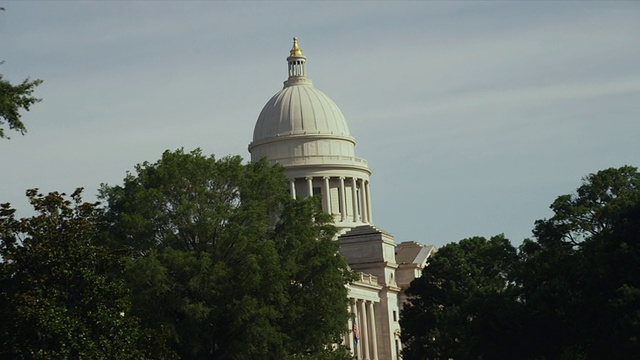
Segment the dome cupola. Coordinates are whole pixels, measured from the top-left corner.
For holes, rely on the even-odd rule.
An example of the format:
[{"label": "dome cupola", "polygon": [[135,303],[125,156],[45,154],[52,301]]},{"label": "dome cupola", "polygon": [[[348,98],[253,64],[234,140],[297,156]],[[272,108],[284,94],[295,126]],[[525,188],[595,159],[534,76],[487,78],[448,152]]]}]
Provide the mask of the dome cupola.
[{"label": "dome cupola", "polygon": [[298,45],[297,39],[295,36],[292,41],[294,41],[292,49],[290,51],[290,55],[287,59],[289,72],[289,80],[306,80],[306,69],[305,67],[306,59]]}]

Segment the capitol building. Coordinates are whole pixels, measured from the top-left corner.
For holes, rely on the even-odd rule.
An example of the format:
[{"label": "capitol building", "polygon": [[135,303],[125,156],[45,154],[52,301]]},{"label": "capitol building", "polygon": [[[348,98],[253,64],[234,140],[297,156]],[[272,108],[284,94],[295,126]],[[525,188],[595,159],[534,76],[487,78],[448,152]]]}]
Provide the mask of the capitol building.
[{"label": "capitol building", "polygon": [[416,242],[404,242],[397,244],[391,234],[376,227],[373,221],[372,187],[370,183],[371,171],[366,160],[355,155],[356,141],[350,133],[346,119],[336,104],[326,95],[314,87],[312,81],[306,75],[306,59],[295,38],[287,60],[289,73],[283,88],[266,103],[257,120],[249,150],[252,162],[266,157],[270,163],[282,165],[289,180],[289,192],[294,199],[320,195],[323,211],[332,215],[336,226],[339,230],[336,240],[340,245],[340,251],[351,268],[360,274],[359,279],[348,286],[351,316],[343,342],[358,360],[380,360],[399,359],[402,346],[400,340],[399,311],[405,299],[404,291],[413,279],[419,276],[428,258],[436,249],[432,246],[426,246]]}]

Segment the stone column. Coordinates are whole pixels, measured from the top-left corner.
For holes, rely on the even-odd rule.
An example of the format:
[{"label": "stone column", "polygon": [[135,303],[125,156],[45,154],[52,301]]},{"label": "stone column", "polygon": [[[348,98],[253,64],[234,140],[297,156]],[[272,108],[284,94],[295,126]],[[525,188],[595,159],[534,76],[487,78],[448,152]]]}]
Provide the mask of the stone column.
[{"label": "stone column", "polygon": [[313,196],[313,177],[306,177],[305,179],[307,180],[308,188],[308,197]]},{"label": "stone column", "polygon": [[371,225],[373,223],[372,218],[372,207],[370,191],[370,181],[367,181],[366,184],[367,207],[368,215],[368,220]]},{"label": "stone column", "polygon": [[[351,355],[355,355],[354,343],[354,339],[353,326],[355,318],[354,319],[355,314],[352,303],[351,302],[348,306],[348,311],[350,315],[348,321],[348,328],[346,336],[346,347],[351,350],[349,350]],[[355,302],[355,299],[351,298],[350,300]]]},{"label": "stone column", "polygon": [[369,311],[369,320],[371,339],[371,360],[378,360],[377,337],[377,332],[375,320],[375,309],[374,304],[371,300],[369,303],[368,301]]},{"label": "stone column", "polygon": [[362,359],[362,339],[360,321],[360,316],[357,305],[358,301],[357,299],[354,299],[354,303],[350,306],[352,306],[352,311],[355,316],[354,320],[353,320],[355,325],[358,332],[358,345],[354,347],[354,352],[355,358],[359,360]]},{"label": "stone column", "polygon": [[329,184],[330,177],[323,177],[324,183],[324,188],[323,193],[324,191],[323,197],[323,201],[325,204],[325,210],[328,214],[333,215],[332,212],[331,206],[330,189],[330,182]]},{"label": "stone column", "polygon": [[294,179],[290,179],[290,189],[291,195],[294,200],[296,199],[296,192],[295,181],[295,177]]},{"label": "stone column", "polygon": [[367,314],[364,300],[360,300],[360,309],[362,329],[361,328],[362,340],[362,345],[361,347],[364,360],[370,360],[369,353],[369,345],[370,347],[369,336],[367,318]]},{"label": "stone column", "polygon": [[352,198],[353,218],[353,222],[357,222],[358,220],[358,207],[357,200],[358,202],[357,195],[357,187],[356,178],[352,178]]},{"label": "stone column", "polygon": [[367,210],[367,205],[365,199],[366,199],[364,179],[360,179],[360,185],[361,183],[360,192],[360,201],[361,209],[360,214],[361,212],[361,218],[362,222],[368,223]]},{"label": "stone column", "polygon": [[340,177],[340,189],[339,187],[340,195],[340,199],[341,214],[340,212],[341,217],[341,221],[345,222],[346,214],[346,201],[345,194],[346,196],[345,187],[345,177]]}]

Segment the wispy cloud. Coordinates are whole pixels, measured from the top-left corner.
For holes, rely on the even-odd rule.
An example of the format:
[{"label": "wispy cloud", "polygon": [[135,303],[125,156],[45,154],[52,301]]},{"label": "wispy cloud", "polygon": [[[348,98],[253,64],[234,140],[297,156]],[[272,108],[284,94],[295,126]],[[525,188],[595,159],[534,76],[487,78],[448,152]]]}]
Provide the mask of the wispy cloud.
[{"label": "wispy cloud", "polygon": [[246,156],[253,125],[263,105],[287,77],[285,60],[292,36],[299,35],[313,82],[340,105],[358,142],[357,155],[367,158],[374,170],[373,184],[374,218],[400,240],[450,241],[461,236],[503,231],[517,240],[529,234],[533,220],[541,216],[554,196],[569,191],[584,173],[623,162],[640,164],[638,95],[640,91],[640,8],[636,3],[510,2],[168,2],[152,3],[142,2],[14,2],[0,16],[1,57],[7,61],[0,71],[15,80],[31,75],[46,80],[37,93],[45,99],[25,117],[29,134],[0,144],[0,151],[9,155],[0,160],[0,201],[22,201],[25,187],[39,186],[49,190],[72,191],[75,186],[95,187],[101,182],[117,183],[136,162],[158,159],[163,149],[201,147],[220,156],[230,153]]}]

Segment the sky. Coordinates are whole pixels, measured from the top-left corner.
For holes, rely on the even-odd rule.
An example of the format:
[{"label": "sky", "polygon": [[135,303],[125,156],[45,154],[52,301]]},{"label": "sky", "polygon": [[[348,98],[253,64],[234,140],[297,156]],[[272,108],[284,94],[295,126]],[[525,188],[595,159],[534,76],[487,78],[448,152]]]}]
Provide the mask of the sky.
[{"label": "sky", "polygon": [[84,186],[86,200],[94,200],[100,184],[118,185],[137,163],[157,161],[164,150],[201,148],[205,154],[238,155],[249,160],[248,146],[259,111],[287,78],[286,58],[294,35],[307,58],[307,73],[316,87],[332,98],[341,109],[356,140],[356,155],[367,159],[373,173],[371,180],[373,222],[400,241],[414,241],[439,246],[473,236],[491,236],[502,233],[516,245],[531,236],[535,220],[552,216],[549,206],[557,196],[574,192],[584,176],[606,168],[640,164],[640,2],[502,2],[465,1],[461,2],[195,2],[111,1],[1,2],[0,22],[0,73],[14,84],[28,77],[45,80],[35,93],[44,100],[22,116],[28,134],[9,132],[12,140],[0,140],[0,203],[11,202],[21,216],[31,215],[24,191],[29,188],[70,193]]}]

